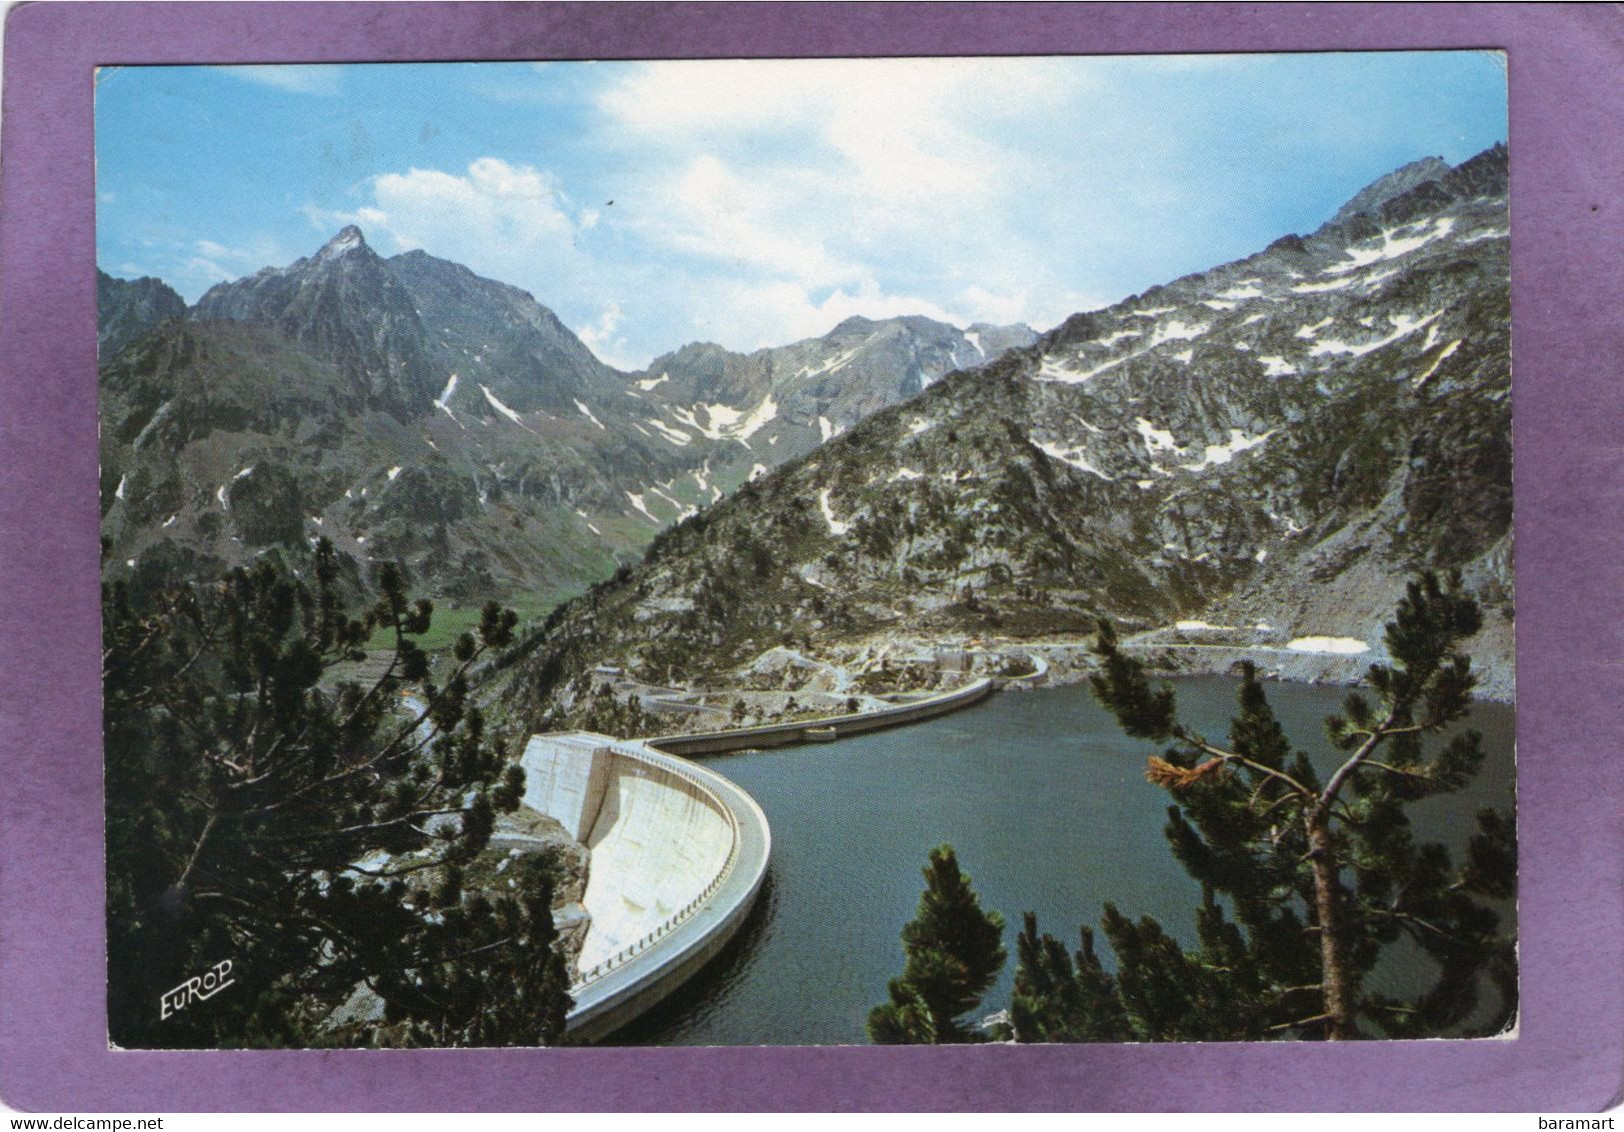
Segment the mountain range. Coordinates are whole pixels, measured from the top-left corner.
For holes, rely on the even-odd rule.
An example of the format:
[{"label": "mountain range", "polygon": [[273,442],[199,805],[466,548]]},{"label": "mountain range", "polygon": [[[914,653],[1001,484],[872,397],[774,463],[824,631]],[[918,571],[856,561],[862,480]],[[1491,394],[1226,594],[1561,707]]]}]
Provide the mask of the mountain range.
[{"label": "mountain range", "polygon": [[[1509,687],[1512,657],[1510,350],[1507,151],[1500,145],[1456,166],[1431,158],[1382,177],[1311,235],[1286,235],[1253,256],[1159,286],[1105,309],[1077,314],[1033,342],[926,384],[908,399],[866,409],[855,424],[657,536],[640,563],[555,612],[504,674],[503,703],[528,726],[565,706],[580,674],[607,663],[650,681],[693,680],[712,687],[744,678],[763,652],[780,645],[872,663],[901,644],[1002,638],[1016,642],[1090,633],[1101,615],[1132,631],[1291,649],[1380,644],[1383,623],[1415,569],[1458,569],[1489,612],[1472,656],[1502,691]],[[729,371],[694,361],[667,363],[685,398],[728,388]]]},{"label": "mountain range", "polygon": [[379,257],[356,227],[345,228],[313,255],[211,288],[191,308],[157,279],[126,282],[100,274],[103,528],[111,546],[107,569],[147,588],[177,577],[208,576],[267,552],[299,562],[321,535],[347,556],[359,586],[376,560],[404,562],[416,590],[459,604],[500,598],[545,608],[635,559],[656,532],[960,367],[1037,336],[1027,327],[957,329],[927,319],[847,320],[828,335],[746,355],[701,342],[670,353],[645,372],[627,374],[604,364],[549,310],[527,293],[421,251]]}]

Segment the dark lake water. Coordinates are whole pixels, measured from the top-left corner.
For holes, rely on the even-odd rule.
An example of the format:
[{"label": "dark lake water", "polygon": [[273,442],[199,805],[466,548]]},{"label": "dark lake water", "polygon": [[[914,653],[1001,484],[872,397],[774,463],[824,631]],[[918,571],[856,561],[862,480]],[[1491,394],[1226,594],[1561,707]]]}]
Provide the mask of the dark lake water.
[{"label": "dark lake water", "polygon": [[[1023,911],[1036,911],[1040,928],[1074,944],[1080,923],[1096,924],[1106,900],[1131,917],[1151,915],[1186,946],[1192,945],[1199,888],[1175,861],[1162,833],[1169,794],[1143,779],[1144,760],[1156,747],[1124,737],[1083,685],[999,694],[977,706],[928,722],[831,743],[714,757],[706,763],[751,792],[767,814],[775,841],[769,881],[756,911],[729,949],[672,998],[616,1037],[616,1043],[710,1045],[866,1043],[866,1013],[885,999],[887,982],[902,970],[899,930],[913,915],[923,884],[920,871],[932,846],[950,841],[986,907],[1004,914],[1009,958],[999,984],[985,997],[983,1014],[1006,1007],[1013,981],[1015,941]],[[1512,708],[1486,703],[1475,708],[1471,725],[1481,731],[1489,754],[1484,770],[1466,791],[1411,807],[1417,832],[1459,848],[1474,829],[1472,816],[1483,804],[1511,805],[1514,789]],[[1323,739],[1322,719],[1337,710],[1346,689],[1270,684],[1269,699],[1293,743],[1328,764],[1334,756]],[[1176,680],[1182,717],[1216,736],[1226,735],[1237,682],[1221,676]],[[1382,972],[1395,988],[1424,979],[1423,960],[1399,960]]]}]

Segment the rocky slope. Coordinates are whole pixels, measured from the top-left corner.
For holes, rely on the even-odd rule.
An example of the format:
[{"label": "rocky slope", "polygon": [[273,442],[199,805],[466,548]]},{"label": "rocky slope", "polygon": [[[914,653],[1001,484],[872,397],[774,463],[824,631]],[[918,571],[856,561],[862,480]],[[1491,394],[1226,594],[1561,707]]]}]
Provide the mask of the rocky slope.
[{"label": "rocky slope", "polygon": [[[155,279],[129,283],[102,277],[103,527],[112,544],[108,570],[148,587],[178,576],[205,576],[267,552],[299,561],[317,536],[329,537],[351,559],[358,584],[377,560],[403,560],[417,589],[462,605],[499,597],[531,609],[549,606],[635,558],[658,531],[885,405],[890,405],[979,353],[969,344],[980,336],[921,319],[847,323],[828,336],[745,357],[706,347],[687,347],[656,377],[612,370],[531,295],[420,251],[384,259],[350,226],[309,257],[210,289],[191,310]],[[1024,340],[1031,332],[986,329],[987,341]]]},{"label": "rocky slope", "polygon": [[1371,656],[1405,579],[1417,567],[1461,568],[1490,611],[1473,654],[1501,685],[1510,681],[1511,541],[1510,374],[1506,152],[1499,146],[1455,168],[1423,167],[1376,183],[1313,235],[1284,237],[1257,254],[1068,320],[1032,346],[937,382],[656,538],[642,564],[559,611],[505,674],[502,700],[526,726],[539,721],[589,666],[612,662],[647,680],[694,678],[725,682],[768,648],[785,644],[879,660],[891,646],[919,640],[1038,639],[1087,631],[1100,613],[1171,644],[1260,644],[1292,653]]},{"label": "rocky slope", "polygon": [[104,358],[116,352],[124,345],[166,320],[183,317],[187,309],[183,298],[160,280],[150,277],[128,280],[115,278],[97,269],[98,330],[98,354]]},{"label": "rocky slope", "polygon": [[980,364],[1014,346],[1029,345],[1038,335],[1026,326],[994,327],[978,324],[965,331],[921,316],[876,320],[853,316],[822,336],[740,355],[712,343],[693,343],[657,359],[646,371],[633,375],[623,392],[634,400],[634,427],[688,453],[695,467],[690,476],[640,489],[640,505],[664,520],[686,517],[692,510],[715,502],[739,483],[758,477],[844,433],[869,414],[912,397],[951,371]]}]

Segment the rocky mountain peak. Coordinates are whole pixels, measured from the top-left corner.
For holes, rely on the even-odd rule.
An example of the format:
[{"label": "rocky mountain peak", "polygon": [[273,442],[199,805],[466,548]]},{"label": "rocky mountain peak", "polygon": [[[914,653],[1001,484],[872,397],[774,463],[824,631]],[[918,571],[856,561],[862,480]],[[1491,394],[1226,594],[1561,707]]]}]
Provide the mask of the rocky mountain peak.
[{"label": "rocky mountain peak", "polygon": [[1438,180],[1449,174],[1452,168],[1442,157],[1430,156],[1409,163],[1377,179],[1358,192],[1341,207],[1332,219],[1332,223],[1343,223],[1362,213],[1373,213],[1387,201],[1410,191],[1425,183]]},{"label": "rocky mountain peak", "polygon": [[102,356],[110,356],[126,344],[166,320],[185,316],[186,305],[181,296],[161,280],[149,276],[127,281],[111,276],[97,268],[98,348]]},{"label": "rocky mountain peak", "polygon": [[403,414],[426,408],[433,402],[436,375],[427,369],[423,332],[409,294],[367,244],[359,227],[345,226],[313,256],[302,258],[287,266],[216,286],[204,294],[190,312],[192,319],[257,323],[273,326],[289,338],[336,362],[374,406]]},{"label": "rocky mountain peak", "polygon": [[830,338],[841,335],[872,332],[874,328],[878,325],[875,321],[860,315],[854,315],[845,319],[835,326],[823,337]]},{"label": "rocky mountain peak", "polygon": [[370,249],[365,240],[363,232],[358,226],[348,225],[342,229],[320,249],[316,257],[318,261],[330,261],[358,249]]}]

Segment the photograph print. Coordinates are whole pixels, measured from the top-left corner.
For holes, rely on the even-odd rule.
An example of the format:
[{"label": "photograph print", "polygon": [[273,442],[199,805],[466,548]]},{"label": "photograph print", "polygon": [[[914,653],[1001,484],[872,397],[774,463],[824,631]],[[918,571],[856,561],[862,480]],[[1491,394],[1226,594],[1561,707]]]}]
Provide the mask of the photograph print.
[{"label": "photograph print", "polygon": [[104,67],[95,74],[108,1042],[119,1049],[1229,1042],[1514,1038],[1518,1019],[1507,59],[1496,51],[1283,54]]}]

